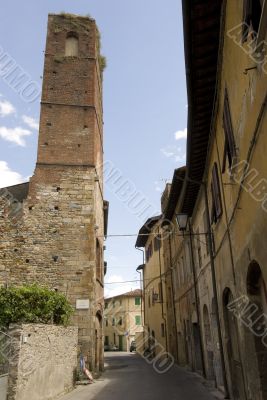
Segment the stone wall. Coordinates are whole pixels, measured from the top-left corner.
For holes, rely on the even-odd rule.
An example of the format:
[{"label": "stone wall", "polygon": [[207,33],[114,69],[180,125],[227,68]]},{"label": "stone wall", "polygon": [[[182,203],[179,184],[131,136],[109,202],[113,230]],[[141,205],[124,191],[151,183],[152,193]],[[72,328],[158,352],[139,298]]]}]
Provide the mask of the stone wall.
[{"label": "stone wall", "polygon": [[[67,296],[76,311],[71,322],[79,327],[79,350],[83,353],[88,367],[97,370],[103,368],[102,322],[103,302],[103,274],[104,264],[103,255],[104,225],[103,172],[101,167],[103,158],[102,95],[102,89],[98,61],[98,45],[96,22],[88,18],[65,15],[50,15],[49,17],[44,69],[37,162],[34,174],[30,180],[28,193],[23,198],[0,196],[0,285],[17,285],[37,283],[59,291]],[[69,34],[79,38],[79,50],[77,58],[65,56],[65,45]],[[12,212],[12,208],[17,207],[19,202],[19,212]],[[77,305],[85,302],[85,306]],[[8,193],[13,188],[7,188]]]},{"label": "stone wall", "polygon": [[74,381],[77,364],[78,330],[76,327],[65,327],[50,325],[25,324],[18,326],[13,326],[9,334],[13,337],[12,346],[12,356],[8,384],[8,400],[50,400],[54,399],[59,395],[69,391],[73,388]]}]

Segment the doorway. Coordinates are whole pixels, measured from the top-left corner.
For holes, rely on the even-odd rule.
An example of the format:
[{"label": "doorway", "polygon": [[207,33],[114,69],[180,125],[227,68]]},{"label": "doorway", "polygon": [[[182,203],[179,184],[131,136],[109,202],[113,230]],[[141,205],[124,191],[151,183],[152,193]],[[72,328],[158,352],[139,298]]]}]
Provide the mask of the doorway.
[{"label": "doorway", "polygon": [[233,297],[230,289],[226,289],[224,293],[224,304],[225,318],[226,338],[227,352],[230,370],[231,379],[232,383],[232,393],[234,400],[243,400],[247,398],[245,389],[243,372],[241,360],[240,356],[238,332],[237,321],[236,317],[231,310],[229,306],[233,301]]},{"label": "doorway", "polygon": [[124,336],[123,335],[119,335],[119,351],[123,351],[123,342]]},{"label": "doorway", "polygon": [[249,337],[253,340],[254,348],[253,352],[256,357],[256,372],[259,384],[257,390],[261,395],[261,399],[266,400],[267,398],[267,368],[266,370],[267,355],[267,289],[260,265],[255,260],[249,265],[247,277],[247,291],[250,303],[254,308],[256,310],[253,315],[251,313],[250,318],[252,323],[252,327],[249,331]]},{"label": "doorway", "polygon": [[207,366],[206,371],[207,375],[207,379],[211,380],[215,380],[214,361],[214,352],[212,339],[210,323],[210,320],[207,306],[205,305],[204,304],[203,313],[204,333],[205,342],[206,354],[206,360]]},{"label": "doorway", "polygon": [[203,374],[202,358],[201,353],[201,340],[199,324],[196,322],[192,324],[193,326],[193,331],[194,351],[195,355],[194,360],[194,369],[198,372],[202,374]]}]

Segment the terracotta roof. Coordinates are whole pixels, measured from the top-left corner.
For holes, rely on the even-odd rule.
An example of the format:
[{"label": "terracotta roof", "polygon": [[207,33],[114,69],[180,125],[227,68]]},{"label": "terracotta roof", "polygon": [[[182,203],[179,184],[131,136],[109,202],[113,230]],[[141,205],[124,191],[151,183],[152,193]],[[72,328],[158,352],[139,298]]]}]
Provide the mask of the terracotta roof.
[{"label": "terracotta roof", "polygon": [[120,295],[113,296],[108,298],[105,298],[105,300],[109,300],[121,297],[142,297],[142,290],[140,289],[135,289],[135,290],[124,293]]}]

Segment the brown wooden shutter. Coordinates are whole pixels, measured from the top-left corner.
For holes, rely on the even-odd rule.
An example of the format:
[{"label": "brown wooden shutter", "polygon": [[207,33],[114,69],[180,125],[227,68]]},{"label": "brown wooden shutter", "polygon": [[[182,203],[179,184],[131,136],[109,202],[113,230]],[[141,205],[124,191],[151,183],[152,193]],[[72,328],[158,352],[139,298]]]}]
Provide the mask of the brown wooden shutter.
[{"label": "brown wooden shutter", "polygon": [[211,186],[213,202],[214,212],[214,216],[215,222],[219,219],[222,214],[222,207],[221,194],[219,180],[218,170],[217,163],[215,163],[212,170],[212,182]]},{"label": "brown wooden shutter", "polygon": [[224,172],[225,171],[226,163],[226,154],[228,157],[229,166],[231,166],[232,165],[233,159],[236,155],[236,148],[234,136],[233,132],[233,128],[231,114],[229,100],[228,92],[226,88],[225,91],[224,105],[223,118],[223,124],[225,135],[225,144],[224,155],[223,166],[222,171]]}]

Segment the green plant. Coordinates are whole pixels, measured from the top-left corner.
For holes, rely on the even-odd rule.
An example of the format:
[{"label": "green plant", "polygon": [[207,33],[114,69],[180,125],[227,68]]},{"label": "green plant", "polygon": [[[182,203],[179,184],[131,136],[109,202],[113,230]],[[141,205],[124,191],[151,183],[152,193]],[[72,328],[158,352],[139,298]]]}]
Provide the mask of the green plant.
[{"label": "green plant", "polygon": [[99,55],[99,64],[101,72],[102,73],[103,73],[107,65],[106,57],[102,55]]},{"label": "green plant", "polygon": [[10,323],[53,323],[59,325],[67,325],[74,310],[64,295],[44,287],[41,287],[37,285],[27,285],[20,287],[0,288],[0,327],[8,327]]}]

